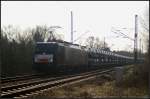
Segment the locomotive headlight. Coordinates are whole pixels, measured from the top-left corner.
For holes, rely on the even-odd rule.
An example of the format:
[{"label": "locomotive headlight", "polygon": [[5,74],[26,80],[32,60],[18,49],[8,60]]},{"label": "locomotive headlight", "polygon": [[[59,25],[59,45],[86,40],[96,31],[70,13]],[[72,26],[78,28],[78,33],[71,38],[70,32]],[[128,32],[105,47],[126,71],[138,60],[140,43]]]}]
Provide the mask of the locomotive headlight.
[{"label": "locomotive headlight", "polygon": [[37,62],[39,60],[36,58],[34,58],[34,62]]},{"label": "locomotive headlight", "polygon": [[49,55],[49,62],[53,62],[53,55]]},{"label": "locomotive headlight", "polygon": [[38,58],[36,54],[34,57],[34,62],[38,62]]}]

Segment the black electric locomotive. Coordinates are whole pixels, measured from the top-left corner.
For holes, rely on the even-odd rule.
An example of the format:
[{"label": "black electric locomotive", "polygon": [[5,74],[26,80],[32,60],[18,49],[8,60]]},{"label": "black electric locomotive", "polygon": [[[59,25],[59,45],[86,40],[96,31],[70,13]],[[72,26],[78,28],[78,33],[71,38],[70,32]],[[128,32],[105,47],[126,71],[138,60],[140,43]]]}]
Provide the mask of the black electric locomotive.
[{"label": "black electric locomotive", "polygon": [[88,57],[86,51],[79,46],[74,44],[72,44],[65,42],[37,42],[36,45],[34,56],[34,69],[39,70],[37,71],[42,71],[55,72],[60,70],[64,71],[66,70],[70,70],[79,68],[81,69],[83,67],[88,65]]}]

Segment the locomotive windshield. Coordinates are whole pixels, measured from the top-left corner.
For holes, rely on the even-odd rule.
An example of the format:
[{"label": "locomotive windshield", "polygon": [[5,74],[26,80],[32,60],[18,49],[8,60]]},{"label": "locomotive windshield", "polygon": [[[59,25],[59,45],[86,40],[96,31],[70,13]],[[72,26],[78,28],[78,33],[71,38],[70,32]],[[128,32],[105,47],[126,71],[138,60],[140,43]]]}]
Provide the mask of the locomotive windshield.
[{"label": "locomotive windshield", "polygon": [[47,53],[51,53],[55,51],[56,49],[56,44],[52,44],[44,43],[40,43],[42,44],[37,44],[35,49],[35,53],[44,53],[42,52]]}]

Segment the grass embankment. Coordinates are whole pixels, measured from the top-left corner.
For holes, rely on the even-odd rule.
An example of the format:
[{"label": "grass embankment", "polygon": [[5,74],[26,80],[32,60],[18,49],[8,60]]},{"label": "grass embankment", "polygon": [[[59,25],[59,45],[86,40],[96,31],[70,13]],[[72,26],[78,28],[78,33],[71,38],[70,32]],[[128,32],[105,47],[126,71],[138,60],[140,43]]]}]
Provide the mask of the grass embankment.
[{"label": "grass embankment", "polygon": [[134,67],[135,66],[128,66],[124,68],[124,74],[122,82],[119,86],[116,85],[115,76],[114,77],[115,73],[114,72],[107,75],[103,75],[102,77],[98,77],[92,80],[88,81],[87,81],[73,85],[69,85],[61,88],[50,90],[52,91],[46,92],[45,92],[39,96],[54,97],[96,97],[103,96],[101,97],[110,96],[147,96],[148,94],[148,83],[145,81],[148,81],[143,79],[145,78],[139,78],[139,74],[138,73]]}]

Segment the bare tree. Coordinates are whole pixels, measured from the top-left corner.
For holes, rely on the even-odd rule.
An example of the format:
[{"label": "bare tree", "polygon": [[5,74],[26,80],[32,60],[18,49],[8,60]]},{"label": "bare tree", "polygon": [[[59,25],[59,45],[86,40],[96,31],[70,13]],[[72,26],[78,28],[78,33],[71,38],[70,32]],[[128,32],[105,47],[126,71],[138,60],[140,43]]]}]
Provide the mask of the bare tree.
[{"label": "bare tree", "polygon": [[46,33],[48,29],[48,27],[46,26],[35,26],[37,27],[32,30],[33,40],[36,42],[42,41],[41,42],[43,41],[43,43],[46,37]]},{"label": "bare tree", "polygon": [[92,48],[94,47],[94,38],[95,40],[94,36],[91,36],[87,38],[85,43],[87,47]]},{"label": "bare tree", "polygon": [[[146,82],[150,82],[150,39],[149,26],[149,5],[148,8],[146,8],[143,19],[141,16],[140,18],[140,22],[143,29],[142,33],[143,31],[144,41],[146,42],[144,42],[147,48],[146,47],[147,51],[145,58],[145,63],[142,67],[141,65],[141,68],[138,67],[139,70],[141,75],[141,78],[145,78],[143,79],[148,80],[149,78],[149,81]],[[150,83],[149,84],[149,97],[150,95]]]},{"label": "bare tree", "polygon": [[[100,48],[104,50],[110,50],[110,48],[108,47],[108,44],[106,42],[104,43],[104,41],[100,41],[100,39],[98,37],[95,38],[94,36],[91,36],[87,38],[85,43],[87,47],[89,47],[89,48]],[[104,44],[105,44],[105,45]],[[104,48],[105,47],[105,48]]]}]

